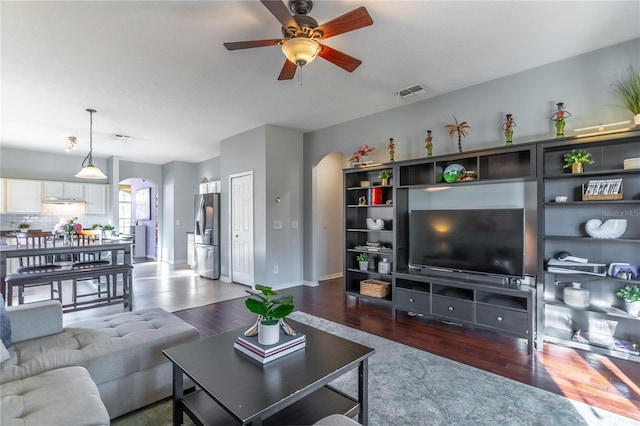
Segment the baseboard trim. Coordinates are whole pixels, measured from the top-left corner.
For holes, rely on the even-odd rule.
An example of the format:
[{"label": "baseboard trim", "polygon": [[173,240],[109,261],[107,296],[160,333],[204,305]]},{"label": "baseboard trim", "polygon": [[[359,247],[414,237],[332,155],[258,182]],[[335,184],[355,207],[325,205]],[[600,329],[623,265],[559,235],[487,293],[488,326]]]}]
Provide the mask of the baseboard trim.
[{"label": "baseboard trim", "polygon": [[322,276],[318,277],[318,282],[332,279],[341,278],[343,277],[343,273],[341,272],[337,273]]}]

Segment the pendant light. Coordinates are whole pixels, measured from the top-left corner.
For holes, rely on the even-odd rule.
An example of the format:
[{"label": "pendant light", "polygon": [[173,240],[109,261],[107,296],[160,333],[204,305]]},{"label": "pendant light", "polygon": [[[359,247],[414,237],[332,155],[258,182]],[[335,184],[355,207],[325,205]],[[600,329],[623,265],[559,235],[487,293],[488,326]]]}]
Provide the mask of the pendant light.
[{"label": "pendant light", "polygon": [[82,163],[82,169],[74,177],[85,179],[107,179],[107,176],[97,167],[93,165],[92,156],[92,116],[96,111],[92,109],[86,109],[86,111],[90,113],[90,150],[88,154],[84,159]]}]

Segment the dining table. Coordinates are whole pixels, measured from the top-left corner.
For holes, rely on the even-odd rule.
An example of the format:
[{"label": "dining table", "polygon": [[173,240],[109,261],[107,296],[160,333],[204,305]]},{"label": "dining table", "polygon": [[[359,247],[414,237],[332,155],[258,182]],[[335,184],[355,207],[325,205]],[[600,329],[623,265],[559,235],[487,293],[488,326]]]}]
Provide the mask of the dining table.
[{"label": "dining table", "polygon": [[[39,282],[56,282],[60,285],[72,286],[72,300],[68,303],[63,303],[63,310],[67,312],[112,304],[121,303],[130,310],[132,305],[132,274],[131,243],[130,239],[116,237],[85,245],[61,245],[42,247],[23,245],[0,245],[0,289],[8,306],[14,304],[12,288]],[[76,293],[78,281],[93,278],[106,279],[108,289],[106,298],[101,295],[96,298],[79,302]],[[40,259],[40,266],[35,268],[20,268],[20,259]],[[62,290],[58,297],[62,301]]]}]

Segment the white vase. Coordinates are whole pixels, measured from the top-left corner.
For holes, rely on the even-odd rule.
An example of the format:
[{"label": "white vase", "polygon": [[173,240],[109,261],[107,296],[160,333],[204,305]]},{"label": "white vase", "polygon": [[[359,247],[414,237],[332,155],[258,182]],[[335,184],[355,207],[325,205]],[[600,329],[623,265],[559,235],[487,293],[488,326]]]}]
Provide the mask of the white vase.
[{"label": "white vase", "polygon": [[638,316],[640,312],[640,301],[634,302],[630,302],[626,300],[625,301],[625,306],[627,313],[628,313],[633,316]]},{"label": "white vase", "polygon": [[573,282],[570,287],[565,287],[563,291],[563,300],[567,305],[578,308],[584,308],[590,306],[590,291],[586,289],[581,289],[581,284],[577,282]]},{"label": "white vase", "polygon": [[258,342],[263,345],[272,345],[278,343],[280,335],[279,326],[279,321],[272,325],[264,324],[261,322],[258,326]]},{"label": "white vase", "polygon": [[111,238],[113,234],[113,230],[105,230],[103,231],[104,233],[104,237],[107,238]]}]

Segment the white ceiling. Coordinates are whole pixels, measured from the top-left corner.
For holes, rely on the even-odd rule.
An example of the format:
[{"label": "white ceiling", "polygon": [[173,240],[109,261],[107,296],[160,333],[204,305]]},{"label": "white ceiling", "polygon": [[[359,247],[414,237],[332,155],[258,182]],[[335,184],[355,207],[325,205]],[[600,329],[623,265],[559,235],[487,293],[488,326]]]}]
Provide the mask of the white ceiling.
[{"label": "white ceiling", "polygon": [[[640,1],[368,1],[362,0],[316,1],[310,14],[321,24],[364,4],[373,18],[374,25],[325,40],[325,44],[364,61],[352,74],[320,58],[303,68],[303,83],[276,80],[285,59],[278,46],[227,52],[222,42],[280,38],[280,24],[258,1],[1,1],[1,146],[62,153],[70,135],[76,135],[81,143],[73,155],[84,156],[88,152],[89,116],[85,109],[94,107],[94,156],[103,158],[115,155],[127,160],[158,164],[174,161],[198,162],[219,155],[220,141],[264,124],[273,124],[307,132],[407,104],[393,95],[395,91],[421,82],[437,95],[640,37]],[[130,143],[111,138],[114,133],[134,136]]]}]

